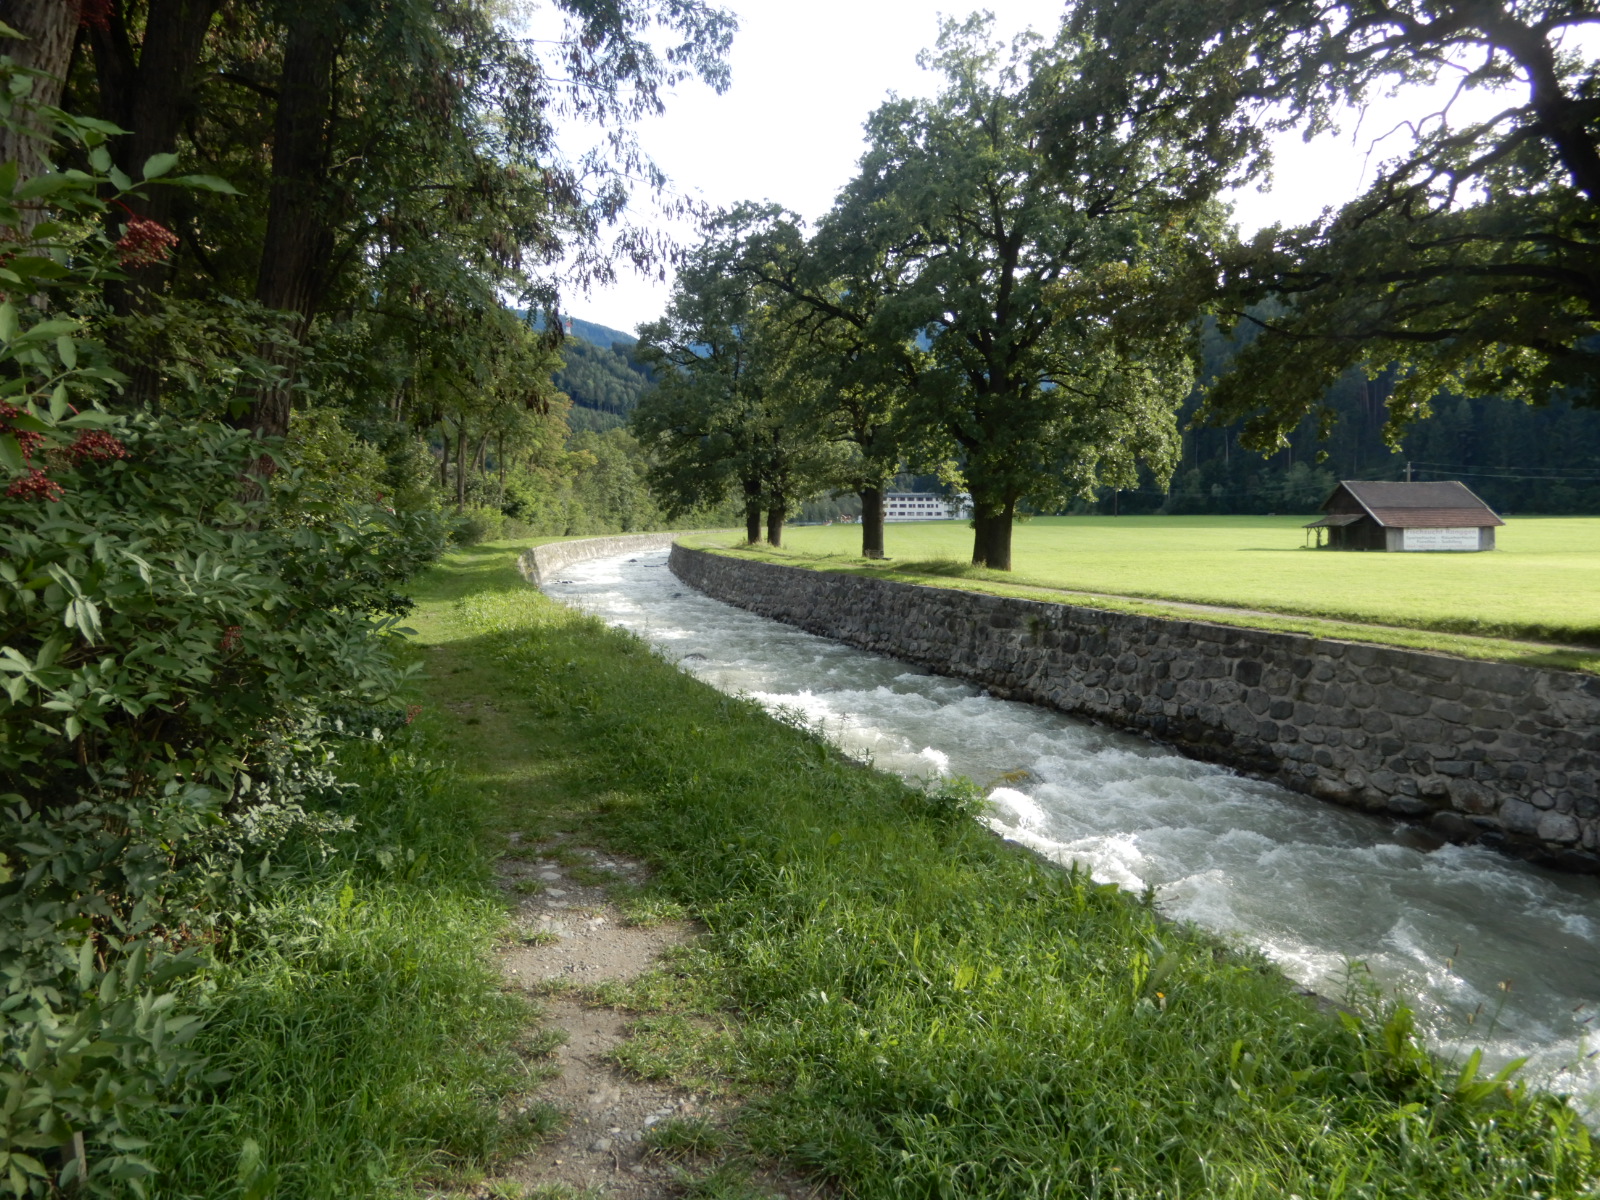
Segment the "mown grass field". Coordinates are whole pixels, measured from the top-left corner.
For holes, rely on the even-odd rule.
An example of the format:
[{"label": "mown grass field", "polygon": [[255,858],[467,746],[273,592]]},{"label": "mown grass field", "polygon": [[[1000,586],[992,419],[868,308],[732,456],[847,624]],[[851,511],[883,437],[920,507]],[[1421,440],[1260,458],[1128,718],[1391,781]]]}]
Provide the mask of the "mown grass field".
[{"label": "mown grass field", "polygon": [[636,1062],[667,1078],[719,1077],[726,1092],[746,1100],[732,1140],[686,1196],[755,1197],[744,1171],[766,1157],[860,1200],[947,1197],[1431,1197],[1592,1196],[1600,1167],[1577,1113],[1552,1097],[1532,1096],[1427,1056],[1408,1036],[1405,1014],[1376,1005],[1344,1018],[1319,1011],[1262,962],[1160,921],[1141,899],[1044,865],[968,820],[972,795],[955,788],[934,797],[844,758],[808,734],[683,675],[635,638],[547,600],[515,574],[515,547],[501,544],[456,553],[417,589],[424,729],[453,746],[460,805],[486,814],[484,853],[506,852],[494,830],[519,830],[527,843],[561,831],[650,861],[654,903],[693,915],[706,931],[696,947],[636,984],[593,999],[640,1014]]},{"label": "mown grass field", "polygon": [[[1600,646],[1600,518],[1513,518],[1498,533],[1498,550],[1480,554],[1346,553],[1303,549],[1305,517],[1043,517],[1016,526],[1012,574],[970,569],[971,531],[964,522],[893,523],[885,531],[890,570],[1134,597],[1193,602],[1447,632]],[[848,525],[796,527],[785,531],[786,553],[827,559],[827,566],[869,566],[859,558],[859,528]]]}]

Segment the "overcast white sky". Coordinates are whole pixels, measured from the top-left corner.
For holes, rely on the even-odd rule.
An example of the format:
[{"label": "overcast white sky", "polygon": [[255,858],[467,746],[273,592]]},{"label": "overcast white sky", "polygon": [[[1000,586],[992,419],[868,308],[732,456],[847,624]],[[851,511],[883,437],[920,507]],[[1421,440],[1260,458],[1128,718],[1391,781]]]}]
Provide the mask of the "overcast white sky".
[{"label": "overcast white sky", "polygon": [[[963,16],[977,5],[905,0],[724,0],[741,20],[731,55],[732,87],[720,97],[699,83],[686,85],[668,100],[668,114],[642,127],[641,142],[681,190],[719,207],[747,200],[772,200],[814,221],[828,210],[837,191],[851,178],[864,148],[862,122],[892,91],[907,96],[932,95],[939,79],[916,66],[918,51],[934,43],[940,11]],[[1326,136],[1309,145],[1292,136],[1278,144],[1274,188],[1266,195],[1251,190],[1234,197],[1236,220],[1245,233],[1276,221],[1293,225],[1355,195],[1375,164],[1404,147],[1397,138],[1388,138],[1368,160],[1371,141],[1403,119],[1436,111],[1445,92],[1406,95],[1365,116],[1359,135]],[[569,288],[566,308],[574,315],[630,332],[664,312],[670,285],[628,276],[614,286],[585,295]],[[991,0],[999,34],[1006,38],[1026,28],[1053,34],[1064,10],[1060,0]]]}]

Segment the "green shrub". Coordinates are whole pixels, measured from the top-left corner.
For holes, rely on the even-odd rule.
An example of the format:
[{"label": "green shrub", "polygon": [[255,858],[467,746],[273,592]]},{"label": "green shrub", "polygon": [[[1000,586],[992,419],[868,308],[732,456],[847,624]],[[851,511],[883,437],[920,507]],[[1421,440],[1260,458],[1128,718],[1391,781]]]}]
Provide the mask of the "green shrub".
[{"label": "green shrub", "polygon": [[507,518],[504,512],[490,505],[468,504],[457,515],[451,538],[456,544],[467,546],[498,539],[505,535]]},{"label": "green shrub", "polygon": [[[438,520],[357,503],[304,474],[284,473],[269,500],[245,501],[240,481],[264,447],[242,431],[145,415],[114,418],[94,406],[119,377],[75,315],[119,269],[120,250],[104,230],[105,199],[139,186],[111,176],[107,126],[40,109],[33,116],[77,144],[92,169],[21,181],[14,163],[0,166],[0,291],[32,302],[0,301],[0,688],[0,1193],[44,1196],[64,1187],[98,1195],[140,1190],[151,1169],[134,1126],[218,1080],[194,1046],[203,991],[182,982],[234,928],[255,890],[274,885],[273,855],[296,840],[318,842],[349,828],[349,819],[327,810],[342,788],[331,761],[344,715],[360,715],[364,729],[405,719],[382,709],[401,677],[384,637],[409,606],[395,587],[440,549]],[[17,71],[0,58],[0,123],[17,126]],[[53,212],[32,226],[22,215],[47,193]],[[156,156],[146,175],[170,171],[171,156]],[[224,191],[219,180],[176,180]]]}]

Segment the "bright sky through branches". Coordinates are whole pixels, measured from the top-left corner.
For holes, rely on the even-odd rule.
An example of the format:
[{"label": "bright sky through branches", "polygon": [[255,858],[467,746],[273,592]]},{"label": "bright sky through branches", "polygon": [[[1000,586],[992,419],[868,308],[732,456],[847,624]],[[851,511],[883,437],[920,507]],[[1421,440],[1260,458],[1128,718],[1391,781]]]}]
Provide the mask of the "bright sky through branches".
[{"label": "bright sky through branches", "polygon": [[[936,40],[940,10],[963,15],[969,7],[918,0],[814,0],[802,5],[786,0],[722,0],[737,13],[741,27],[731,52],[732,88],[720,97],[700,84],[687,84],[669,98],[667,115],[642,126],[642,143],[683,192],[718,207],[752,199],[777,201],[812,222],[828,210],[836,193],[851,178],[864,147],[862,123],[891,91],[908,96],[932,95],[939,78],[917,67],[917,54]],[[1273,222],[1297,224],[1358,194],[1376,164],[1402,151],[1408,142],[1403,132],[1372,144],[1403,120],[1418,120],[1443,106],[1454,86],[1454,79],[1374,104],[1358,127],[1305,144],[1294,134],[1279,140],[1274,184],[1266,195],[1251,189],[1233,197],[1236,220],[1245,234]],[[615,286],[584,295],[568,289],[566,307],[575,315],[628,331],[664,312],[670,285],[625,274]],[[1061,0],[991,0],[999,35],[1006,39],[1027,28],[1053,36],[1063,13]],[[1507,100],[1468,96],[1452,110],[1455,122],[1504,107]],[[693,229],[685,226],[679,236],[692,240]]]}]

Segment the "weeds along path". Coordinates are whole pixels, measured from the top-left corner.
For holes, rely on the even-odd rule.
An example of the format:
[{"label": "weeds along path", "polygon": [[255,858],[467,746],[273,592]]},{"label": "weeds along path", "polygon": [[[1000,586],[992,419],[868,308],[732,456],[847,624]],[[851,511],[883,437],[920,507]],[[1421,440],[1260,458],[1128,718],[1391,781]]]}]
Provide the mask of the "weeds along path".
[{"label": "weeds along path", "polygon": [[[1352,1013],[1322,1014],[1263,961],[1195,930],[1163,923],[1141,898],[1044,865],[970,820],[975,795],[958,787],[929,794],[851,761],[807,733],[682,675],[633,638],[556,604],[524,585],[508,544],[460,552],[423,584],[417,618],[424,724],[453,745],[461,789],[499,814],[483,851],[499,864],[508,909],[501,963],[510,986],[536,994],[569,1040],[545,1093],[568,1112],[565,1128],[539,1150],[473,1181],[476,1196],[560,1198],[582,1190],[729,1200],[820,1190],[870,1200],[925,1196],[1097,1196],[1105,1200],[1302,1197],[1387,1198],[1593,1197],[1600,1189],[1600,1159],[1578,1114],[1563,1100],[1478,1075],[1478,1059],[1444,1063],[1418,1045],[1410,1014],[1376,994],[1352,993]],[[559,1032],[528,1039],[553,1051]]]}]

